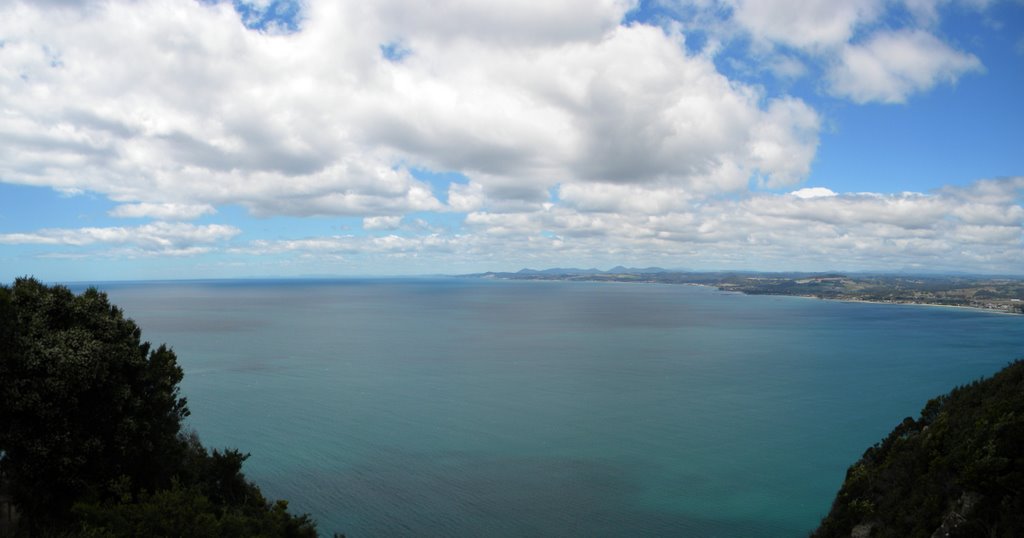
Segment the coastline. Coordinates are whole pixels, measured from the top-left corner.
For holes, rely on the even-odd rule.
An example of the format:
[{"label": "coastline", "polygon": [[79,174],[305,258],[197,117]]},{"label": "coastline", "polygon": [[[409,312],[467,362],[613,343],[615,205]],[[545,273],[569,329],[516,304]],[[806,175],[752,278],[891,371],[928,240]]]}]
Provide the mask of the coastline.
[{"label": "coastline", "polygon": [[[840,298],[822,297],[811,295],[786,295],[780,294],[776,296],[793,297],[829,301],[872,304],[887,305],[895,305],[914,306],[969,310],[987,313],[1017,316],[1022,314],[1001,309],[962,305],[953,305],[933,303],[905,301],[887,301],[849,298]],[[756,295],[739,291],[735,292],[747,295]]]},{"label": "coastline", "polygon": [[[926,281],[932,286],[936,277],[879,276],[867,277],[850,277],[834,274],[817,276],[768,274],[753,276],[724,273],[666,273],[643,274],[621,273],[583,274],[566,273],[552,274],[489,273],[481,275],[461,275],[500,280],[557,281],[634,284],[690,285],[714,288],[720,292],[750,295],[769,295],[845,302],[951,308],[998,314],[1024,315],[1024,311],[1015,305],[1021,301],[1023,281],[996,281],[974,278],[948,277],[939,288],[921,285]],[[988,295],[984,298],[997,307],[989,307],[976,304],[949,304],[918,299],[905,298],[888,300],[863,298],[857,295],[918,295],[934,294],[941,300],[975,301],[976,294],[997,289],[1003,294],[995,297]],[[812,290],[822,290],[826,294],[806,293]]]}]

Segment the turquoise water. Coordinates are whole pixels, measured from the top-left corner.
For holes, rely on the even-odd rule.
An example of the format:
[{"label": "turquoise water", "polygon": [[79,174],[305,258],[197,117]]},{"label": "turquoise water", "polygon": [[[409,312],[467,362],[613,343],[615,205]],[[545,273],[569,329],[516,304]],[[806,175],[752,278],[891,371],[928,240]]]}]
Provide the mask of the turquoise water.
[{"label": "turquoise water", "polygon": [[833,302],[787,297],[743,296],[700,287],[675,285],[425,279],[419,280],[247,281],[105,284],[100,286],[142,326],[145,340],[172,344],[185,371],[184,390],[193,413],[189,421],[209,447],[233,446],[252,453],[244,470],[270,496],[290,499],[293,510],[312,513],[325,535],[338,530],[350,536],[805,536],[826,512],[849,464],[907,415],[916,415],[928,398],[995,371],[1024,353],[1024,317],[942,308]]}]

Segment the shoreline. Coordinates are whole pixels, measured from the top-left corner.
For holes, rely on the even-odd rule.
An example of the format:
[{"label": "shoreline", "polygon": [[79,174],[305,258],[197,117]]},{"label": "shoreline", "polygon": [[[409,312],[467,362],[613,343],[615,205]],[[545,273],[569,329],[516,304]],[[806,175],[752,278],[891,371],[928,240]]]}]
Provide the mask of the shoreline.
[{"label": "shoreline", "polygon": [[978,306],[958,305],[913,301],[892,301],[837,297],[826,297],[795,293],[751,293],[742,289],[723,288],[720,284],[696,282],[664,282],[650,279],[640,280],[589,278],[583,275],[573,275],[578,278],[511,278],[500,276],[489,276],[485,278],[513,281],[583,282],[596,283],[638,284],[685,285],[712,288],[723,293],[733,293],[751,296],[765,296],[790,297],[842,302],[887,305],[899,305],[933,307],[966,310],[995,314],[1013,315],[1015,316],[1024,315],[1024,312],[1017,312],[1000,308],[989,308]]},{"label": "shoreline", "polygon": [[[987,313],[1020,316],[1020,313],[1000,309],[960,305],[953,305],[933,303],[902,301],[886,301],[848,298],[840,298],[822,297],[810,295],[793,295],[779,294],[774,296],[787,297],[794,297],[829,301],[870,304],[914,306],[969,310]],[[746,295],[752,295],[739,291],[739,293]]]}]

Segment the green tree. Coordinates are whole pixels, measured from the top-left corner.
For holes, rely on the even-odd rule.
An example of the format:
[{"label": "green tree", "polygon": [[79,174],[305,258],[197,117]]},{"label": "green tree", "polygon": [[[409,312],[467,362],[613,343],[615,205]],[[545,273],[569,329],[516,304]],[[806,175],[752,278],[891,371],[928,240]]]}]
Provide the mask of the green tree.
[{"label": "green tree", "polygon": [[[0,446],[7,483],[22,516],[21,528],[28,533],[77,528],[87,522],[93,531],[128,536],[147,527],[120,523],[141,518],[166,505],[165,524],[174,525],[175,513],[195,513],[197,526],[210,519],[218,526],[241,517],[256,527],[282,517],[307,535],[315,536],[315,528],[308,518],[293,518],[277,505],[271,505],[240,472],[245,456],[234,450],[209,454],[194,435],[181,435],[182,420],[190,413],[178,387],[183,375],[172,350],[162,345],[155,349],[141,339],[141,329],[94,287],[77,296],[64,286],[46,286],[31,278],[20,278],[10,287],[0,285]],[[191,534],[184,526],[177,535]]]},{"label": "green tree", "polygon": [[965,385],[928,402],[918,419],[907,418],[885,438],[869,449],[849,470],[830,511],[812,536],[823,537],[850,536],[854,528],[871,529],[871,536],[890,537],[971,536],[1013,537],[1024,536],[1024,424],[1024,361],[1015,361],[990,378]]},{"label": "green tree", "polygon": [[74,499],[86,493],[102,495],[105,482],[123,475],[131,478],[136,488],[154,488],[166,485],[170,463],[174,461],[180,422],[188,414],[185,399],[179,397],[177,384],[183,376],[172,351],[163,346],[154,351],[140,339],[141,330],[94,288],[77,297],[64,287],[48,287],[32,279],[18,279],[11,290],[4,289],[7,306],[3,346],[6,351],[0,370],[0,443],[6,454],[5,466],[15,496],[27,522],[64,518]]}]

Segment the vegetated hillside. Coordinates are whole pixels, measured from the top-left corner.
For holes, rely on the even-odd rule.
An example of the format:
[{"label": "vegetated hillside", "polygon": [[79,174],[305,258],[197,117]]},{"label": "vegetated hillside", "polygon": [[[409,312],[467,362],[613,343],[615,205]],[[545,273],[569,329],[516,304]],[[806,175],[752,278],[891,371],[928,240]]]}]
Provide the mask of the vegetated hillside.
[{"label": "vegetated hillside", "polygon": [[236,450],[208,451],[195,434],[182,431],[182,419],[190,414],[177,386],[183,375],[173,351],[163,345],[155,349],[141,339],[141,330],[95,288],[76,296],[63,286],[49,287],[27,277],[0,289],[0,536],[268,536],[316,537],[315,525],[308,517],[289,515],[285,501],[270,503],[240,471],[246,456]]},{"label": "vegetated hillside", "polygon": [[812,537],[1017,537],[1024,536],[1024,361],[1016,361],[990,378],[969,384],[928,402],[917,421],[908,417],[883,440],[866,451],[860,460],[850,467],[830,511]]}]

